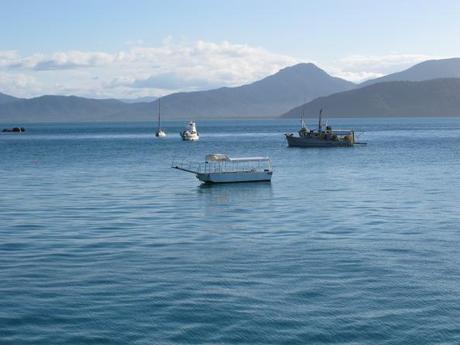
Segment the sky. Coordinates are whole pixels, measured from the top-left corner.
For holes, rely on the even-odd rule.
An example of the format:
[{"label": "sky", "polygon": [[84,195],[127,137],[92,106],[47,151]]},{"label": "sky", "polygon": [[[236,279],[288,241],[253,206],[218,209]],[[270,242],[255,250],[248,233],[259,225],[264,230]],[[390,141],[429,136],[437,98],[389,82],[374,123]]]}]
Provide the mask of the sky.
[{"label": "sky", "polygon": [[48,94],[74,95],[99,98],[131,98],[166,95],[174,92],[202,90],[225,86],[237,86],[257,80],[275,72],[284,67],[303,62],[313,62],[331,75],[357,82],[402,70],[424,60],[454,57],[460,57],[460,0],[388,0],[384,1],[358,0],[324,0],[320,1],[300,0],[110,0],[0,0],[0,92],[20,97],[32,97]]}]

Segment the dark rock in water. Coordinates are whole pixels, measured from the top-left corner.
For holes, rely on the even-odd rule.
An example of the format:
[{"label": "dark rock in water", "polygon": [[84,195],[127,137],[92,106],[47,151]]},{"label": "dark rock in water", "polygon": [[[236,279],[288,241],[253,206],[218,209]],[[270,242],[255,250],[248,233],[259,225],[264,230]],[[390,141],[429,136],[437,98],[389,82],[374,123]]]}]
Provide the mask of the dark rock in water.
[{"label": "dark rock in water", "polygon": [[12,128],[6,128],[1,131],[4,132],[11,132],[18,133],[25,132],[25,128],[23,127],[14,127]]}]

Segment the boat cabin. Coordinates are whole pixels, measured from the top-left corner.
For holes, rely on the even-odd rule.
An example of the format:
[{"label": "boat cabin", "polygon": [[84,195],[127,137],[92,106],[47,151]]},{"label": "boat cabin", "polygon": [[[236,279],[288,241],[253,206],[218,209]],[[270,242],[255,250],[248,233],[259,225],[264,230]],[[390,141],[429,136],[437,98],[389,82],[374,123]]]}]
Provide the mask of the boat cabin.
[{"label": "boat cabin", "polygon": [[173,162],[172,167],[176,169],[196,174],[197,178],[204,182],[240,182],[271,181],[272,169],[271,160],[267,157],[230,157],[224,154],[210,154],[205,157],[205,162],[185,162],[177,163]]}]

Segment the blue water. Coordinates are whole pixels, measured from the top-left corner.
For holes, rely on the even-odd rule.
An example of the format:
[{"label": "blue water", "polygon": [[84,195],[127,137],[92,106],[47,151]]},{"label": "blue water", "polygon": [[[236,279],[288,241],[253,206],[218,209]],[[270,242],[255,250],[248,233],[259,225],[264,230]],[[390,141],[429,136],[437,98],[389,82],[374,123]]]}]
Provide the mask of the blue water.
[{"label": "blue water", "polygon": [[[151,124],[54,124],[30,125],[24,135],[0,134],[0,344],[438,344],[460,344],[460,119],[344,119],[330,121],[333,125],[363,131],[360,140],[369,142],[367,146],[332,149],[288,149],[281,133],[296,130],[299,121],[199,122],[202,139],[195,143],[181,142],[178,135],[183,123],[167,123],[168,139],[155,141]],[[205,154],[216,152],[237,156],[269,155],[275,168],[272,183],[201,186],[195,176],[168,168],[173,158],[203,159]]]}]

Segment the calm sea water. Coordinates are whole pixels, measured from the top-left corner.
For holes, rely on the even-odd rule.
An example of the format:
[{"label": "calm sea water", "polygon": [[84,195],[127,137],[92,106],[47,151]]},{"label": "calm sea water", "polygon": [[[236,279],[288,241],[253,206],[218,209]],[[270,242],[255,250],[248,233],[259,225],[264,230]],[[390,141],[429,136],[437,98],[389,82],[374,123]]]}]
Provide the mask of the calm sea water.
[{"label": "calm sea water", "polygon": [[[281,133],[297,130],[298,121],[199,122],[202,140],[195,143],[181,142],[178,134],[184,123],[166,123],[167,140],[154,140],[152,124],[117,124],[29,125],[24,135],[0,135],[0,344],[456,344],[460,343],[460,119],[343,119],[331,121],[335,126],[362,130],[361,140],[369,142],[367,146],[336,149],[288,149]],[[193,175],[170,169],[173,158],[202,160],[205,154],[215,152],[237,156],[268,155],[273,159],[274,173],[272,183],[201,186]]]}]

